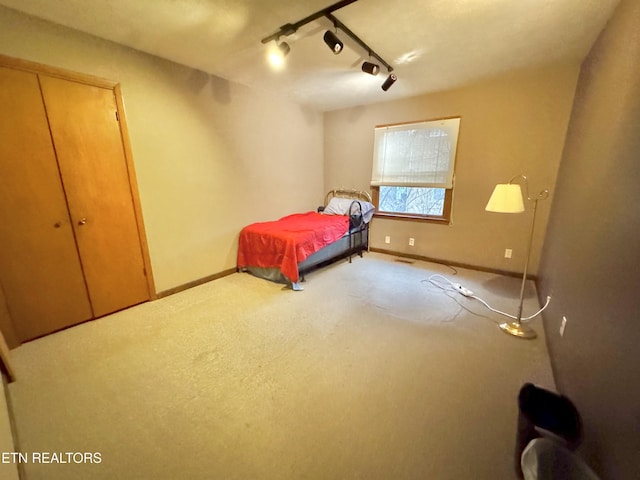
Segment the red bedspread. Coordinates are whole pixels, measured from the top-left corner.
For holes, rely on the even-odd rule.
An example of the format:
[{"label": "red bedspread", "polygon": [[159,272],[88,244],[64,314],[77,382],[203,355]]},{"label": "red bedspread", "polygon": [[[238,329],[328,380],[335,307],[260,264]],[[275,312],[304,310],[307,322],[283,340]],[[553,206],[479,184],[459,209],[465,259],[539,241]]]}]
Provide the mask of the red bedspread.
[{"label": "red bedspread", "polygon": [[256,223],[250,225],[242,229],[239,239],[238,258],[238,268],[252,267],[279,268],[283,275],[291,281],[296,283],[299,279],[298,272],[298,264],[323,247],[339,239],[347,232],[349,223],[348,216],[334,215],[325,215],[313,212],[286,216],[276,221]]}]

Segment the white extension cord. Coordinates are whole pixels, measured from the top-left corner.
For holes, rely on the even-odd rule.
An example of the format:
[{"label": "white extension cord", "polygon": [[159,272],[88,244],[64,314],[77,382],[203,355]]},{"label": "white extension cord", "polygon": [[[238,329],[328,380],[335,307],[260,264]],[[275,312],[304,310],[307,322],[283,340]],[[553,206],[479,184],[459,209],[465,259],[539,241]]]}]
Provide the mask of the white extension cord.
[{"label": "white extension cord", "polygon": [[451,282],[451,284],[457,292],[467,297],[473,297],[474,293],[470,290],[464,287],[460,284]]},{"label": "white extension cord", "polygon": [[[454,291],[466,297],[480,301],[485,307],[494,312],[513,319],[518,320],[517,316],[498,310],[489,305],[486,301],[476,295],[470,290],[458,283],[453,282],[442,275],[438,274],[434,274],[429,277],[429,282],[441,289]],[[544,306],[534,314],[524,318],[519,319],[522,323],[530,320],[542,313],[546,309],[549,304],[551,298],[549,295]],[[440,278],[447,282],[444,287],[442,283],[435,281],[435,278]]]}]

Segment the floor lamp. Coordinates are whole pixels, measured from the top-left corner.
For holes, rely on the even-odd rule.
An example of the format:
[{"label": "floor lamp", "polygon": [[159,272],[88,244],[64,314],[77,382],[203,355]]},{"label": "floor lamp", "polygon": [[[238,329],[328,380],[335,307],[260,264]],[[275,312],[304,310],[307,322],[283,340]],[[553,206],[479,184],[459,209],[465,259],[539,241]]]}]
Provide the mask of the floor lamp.
[{"label": "floor lamp", "polygon": [[526,199],[533,202],[533,211],[530,232],[522,281],[518,311],[516,316],[505,314],[516,321],[507,322],[500,324],[500,328],[505,332],[520,338],[533,339],[537,336],[535,331],[522,323],[522,315],[525,285],[526,281],[534,230],[535,221],[538,201],[547,198],[549,194],[548,190],[543,190],[535,197],[530,197],[529,195],[527,178],[523,175],[517,175],[510,180],[508,184],[497,184],[489,200],[485,209],[486,211],[502,213],[520,213],[525,211],[521,187],[518,183],[512,183],[517,179],[523,179],[526,193]]}]

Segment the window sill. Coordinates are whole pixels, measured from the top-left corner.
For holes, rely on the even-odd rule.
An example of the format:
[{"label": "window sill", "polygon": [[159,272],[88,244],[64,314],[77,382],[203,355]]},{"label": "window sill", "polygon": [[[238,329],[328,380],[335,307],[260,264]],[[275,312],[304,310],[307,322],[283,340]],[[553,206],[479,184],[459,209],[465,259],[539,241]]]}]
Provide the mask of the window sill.
[{"label": "window sill", "polygon": [[381,218],[398,220],[413,221],[443,225],[450,225],[450,220],[446,218],[440,217],[433,217],[418,215],[405,214],[395,213],[377,212],[374,214],[374,218]]}]

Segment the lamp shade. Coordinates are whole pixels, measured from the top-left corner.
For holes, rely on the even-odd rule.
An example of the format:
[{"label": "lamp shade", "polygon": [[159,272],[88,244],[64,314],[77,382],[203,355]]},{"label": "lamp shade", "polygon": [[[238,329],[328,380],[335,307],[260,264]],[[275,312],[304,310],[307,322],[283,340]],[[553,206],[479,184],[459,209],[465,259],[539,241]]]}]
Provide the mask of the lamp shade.
[{"label": "lamp shade", "polygon": [[520,184],[497,184],[485,208],[486,211],[502,213],[520,213],[525,210],[523,200]]}]

